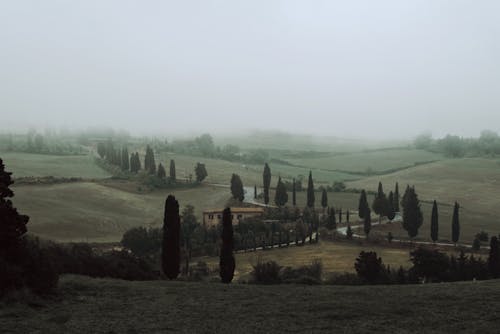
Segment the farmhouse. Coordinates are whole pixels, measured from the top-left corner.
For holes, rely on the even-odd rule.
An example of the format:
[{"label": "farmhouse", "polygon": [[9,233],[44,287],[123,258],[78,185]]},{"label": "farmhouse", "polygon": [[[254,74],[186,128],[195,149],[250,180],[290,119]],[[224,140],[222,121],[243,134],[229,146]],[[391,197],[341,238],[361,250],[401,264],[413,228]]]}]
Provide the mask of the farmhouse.
[{"label": "farmhouse", "polygon": [[[231,207],[232,219],[233,224],[237,224],[239,220],[242,220],[246,218],[253,217],[260,217],[264,214],[264,209],[259,207],[236,207],[232,208]],[[222,221],[222,215],[223,209],[218,209],[214,210],[205,210],[203,213],[203,224],[206,226],[212,226],[216,225]]]}]

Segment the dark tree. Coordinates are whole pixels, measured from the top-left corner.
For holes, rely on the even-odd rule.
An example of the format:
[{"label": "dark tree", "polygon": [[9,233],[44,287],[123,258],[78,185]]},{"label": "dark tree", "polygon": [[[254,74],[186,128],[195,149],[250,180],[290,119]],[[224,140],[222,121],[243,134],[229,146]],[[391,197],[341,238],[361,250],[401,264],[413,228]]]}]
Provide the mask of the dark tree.
[{"label": "dark tree", "polygon": [[19,214],[17,210],[13,205],[11,199],[14,195],[13,191],[8,187],[13,184],[11,177],[11,173],[6,171],[2,159],[0,159],[0,259],[4,258],[14,249],[18,248],[21,238],[27,231],[26,225],[29,220],[28,216]]},{"label": "dark tree", "polygon": [[381,257],[377,257],[377,252],[368,252],[362,251],[357,258],[354,266],[359,277],[367,282],[371,284],[377,283],[380,279],[383,273],[384,269]]},{"label": "dark tree", "polygon": [[481,247],[481,242],[478,237],[475,237],[473,241],[472,248],[473,251],[479,251]]},{"label": "dark tree", "polygon": [[220,275],[222,283],[230,283],[234,277],[235,263],[235,259],[233,255],[234,242],[233,239],[233,228],[232,223],[231,212],[229,208],[227,208],[223,211],[222,230],[222,242],[220,254]]},{"label": "dark tree", "polygon": [[239,200],[240,202],[244,200],[244,190],[243,185],[241,179],[239,175],[233,173],[231,179],[230,183],[230,187],[233,198]]},{"label": "dark tree", "polygon": [[431,218],[431,228],[430,226],[431,232],[431,238],[433,242],[436,242],[438,239],[438,228],[439,230],[438,221],[438,209],[436,200],[434,200],[432,209]]},{"label": "dark tree", "polygon": [[254,199],[257,199],[257,188],[255,184],[254,187]]},{"label": "dark tree", "polygon": [[418,234],[418,230],[421,226],[423,222],[423,217],[418,197],[415,191],[414,187],[408,187],[403,197],[402,203],[403,215],[403,227],[407,232],[410,238],[414,238]]},{"label": "dark tree", "polygon": [[162,258],[162,269],[165,275],[170,279],[176,279],[180,271],[180,228],[179,205],[174,196],[170,195],[166,198],[163,227]]},{"label": "dark tree", "polygon": [[292,205],[295,206],[296,206],[296,183],[295,179],[293,179],[292,192]]},{"label": "dark tree", "polygon": [[350,212],[351,211],[347,210],[346,215],[346,222],[349,223],[350,221]]},{"label": "dark tree", "polygon": [[400,204],[401,202],[401,207],[403,210],[403,212],[406,204],[407,198],[407,197],[410,191],[410,187],[411,186],[407,185],[405,192],[401,198]]},{"label": "dark tree", "polygon": [[367,238],[368,238],[371,228],[371,211],[368,207],[366,210],[366,211],[363,216],[364,216],[364,232]]},{"label": "dark tree", "polygon": [[208,175],[205,165],[206,164],[198,163],[197,164],[195,167],[196,181],[199,183],[201,183]]},{"label": "dark tree", "polygon": [[338,211],[338,221],[340,225],[342,222],[342,209],[341,207]]},{"label": "dark tree", "polygon": [[330,230],[336,229],[337,225],[336,220],[336,215],[335,210],[332,206],[328,211],[328,214],[326,222],[326,228]]},{"label": "dark tree", "polygon": [[499,278],[500,276],[500,255],[499,242],[497,236],[492,236],[490,242],[490,247],[488,261],[488,268],[490,273],[493,278]]},{"label": "dark tree", "polygon": [[377,195],[376,195],[372,204],[373,211],[378,215],[379,215],[379,221],[381,221],[381,216],[386,216],[389,209],[388,208],[388,200],[383,190],[381,182],[379,182]]},{"label": "dark tree", "polygon": [[393,205],[394,209],[396,212],[400,212],[399,202],[400,200],[399,188],[398,183],[396,183],[395,188],[393,200]]},{"label": "dark tree", "polygon": [[263,180],[264,202],[266,205],[269,204],[269,190],[271,179],[271,171],[269,166],[266,162],[265,164],[263,174]]},{"label": "dark tree", "polygon": [[323,188],[322,193],[321,201],[321,205],[324,211],[328,205],[328,197],[327,192],[325,188]]},{"label": "dark tree", "polygon": [[149,145],[147,145],[145,157],[144,168],[148,173],[153,175],[156,174],[156,165],[155,160],[154,153],[152,149]]},{"label": "dark tree", "polygon": [[315,199],[314,186],[312,175],[312,171],[310,171],[308,180],[307,197],[307,205],[309,208],[313,208],[315,203]]},{"label": "dark tree", "polygon": [[365,214],[369,209],[368,201],[367,200],[367,196],[365,191],[364,188],[361,192],[359,200],[358,209],[358,214],[359,218],[363,219]]},{"label": "dark tree", "polygon": [[121,166],[122,170],[127,171],[129,171],[130,167],[129,156],[128,149],[129,148],[125,147],[122,149],[121,158]]},{"label": "dark tree", "polygon": [[458,242],[460,233],[459,216],[459,204],[456,202],[455,202],[452,220],[452,240],[455,244]]},{"label": "dark tree", "polygon": [[160,162],[159,166],[158,164],[157,177],[161,179],[165,179],[166,177],[166,172],[162,164]]},{"label": "dark tree", "polygon": [[134,154],[133,152],[130,158],[130,168],[131,172],[136,173],[138,173],[141,168],[141,164],[138,151]]},{"label": "dark tree", "polygon": [[387,203],[388,207],[387,208],[388,211],[386,212],[387,218],[391,221],[395,218],[396,212],[394,208],[394,196],[392,191],[391,191],[387,199],[388,200]]},{"label": "dark tree", "polygon": [[170,164],[170,168],[169,175],[171,183],[176,181],[176,172],[175,161],[172,159],[171,159]]},{"label": "dark tree", "polygon": [[287,203],[288,199],[288,195],[287,193],[285,184],[282,181],[280,176],[276,187],[275,198],[275,202],[278,207],[282,207],[283,206]]}]

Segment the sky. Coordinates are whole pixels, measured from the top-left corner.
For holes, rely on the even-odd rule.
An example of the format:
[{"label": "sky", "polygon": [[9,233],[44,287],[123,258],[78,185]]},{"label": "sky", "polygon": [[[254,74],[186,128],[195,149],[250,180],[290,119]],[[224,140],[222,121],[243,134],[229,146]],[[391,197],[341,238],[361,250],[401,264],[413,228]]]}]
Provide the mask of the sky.
[{"label": "sky", "polygon": [[274,130],[350,138],[408,138],[427,131],[438,137],[449,133],[465,136],[477,136],[483,128],[500,132],[500,0],[338,1],[317,1],[237,0],[218,1],[88,0],[83,1],[53,0],[16,1],[0,1],[0,129],[63,127],[73,129],[100,126],[108,126],[140,134],[199,132],[235,132],[245,129]]}]

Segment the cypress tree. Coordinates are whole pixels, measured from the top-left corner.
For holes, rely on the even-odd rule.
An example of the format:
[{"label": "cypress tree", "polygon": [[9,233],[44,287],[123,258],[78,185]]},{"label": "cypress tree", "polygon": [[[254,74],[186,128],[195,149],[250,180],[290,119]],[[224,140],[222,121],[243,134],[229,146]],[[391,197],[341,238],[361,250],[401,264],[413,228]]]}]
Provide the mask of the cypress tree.
[{"label": "cypress tree", "polygon": [[403,217],[403,228],[407,231],[410,238],[414,238],[418,234],[418,230],[423,222],[423,217],[419,202],[418,197],[415,191],[414,187],[408,187],[406,191],[402,201]]},{"label": "cypress tree", "polygon": [[331,207],[328,211],[327,223],[326,225],[327,229],[331,230],[336,229],[337,225],[336,219],[336,215],[334,207]]},{"label": "cypress tree", "polygon": [[293,206],[296,206],[296,182],[294,177],[293,181],[292,190],[292,202]]},{"label": "cypress tree", "polygon": [[394,207],[394,196],[392,191],[391,191],[387,199],[387,206],[388,204],[387,211],[387,218],[391,221],[395,218],[395,214],[396,214]]},{"label": "cypress tree", "polygon": [[312,171],[310,171],[308,180],[307,197],[307,205],[309,208],[313,208],[314,206],[315,200],[314,185],[312,175]]},{"label": "cypress tree", "polygon": [[230,283],[234,277],[235,263],[235,259],[233,255],[234,242],[233,239],[233,229],[231,215],[231,211],[228,207],[223,211],[222,230],[222,242],[220,254],[220,275],[222,283]]},{"label": "cypress tree", "polygon": [[176,172],[175,161],[172,159],[171,158],[170,165],[170,171],[169,173],[171,183],[176,181]]},{"label": "cypress tree", "polygon": [[166,177],[166,172],[162,164],[160,163],[158,166],[157,177],[161,179],[165,179]]},{"label": "cypress tree", "polygon": [[144,168],[148,173],[150,170],[151,162],[150,153],[150,149],[149,145],[147,145],[145,154],[144,159]]},{"label": "cypress tree", "polygon": [[328,199],[327,192],[325,188],[323,188],[322,192],[321,205],[323,209],[324,211],[325,209],[328,205]]},{"label": "cypress tree", "polygon": [[287,193],[285,184],[282,181],[280,176],[276,187],[275,198],[275,202],[277,206],[281,207],[285,205],[287,203],[288,199],[288,195]]},{"label": "cypress tree", "polygon": [[458,242],[460,233],[459,216],[459,204],[456,202],[455,202],[452,220],[452,240],[455,244]]},{"label": "cypress tree", "polygon": [[368,238],[371,228],[371,210],[368,208],[366,208],[366,210],[363,216],[364,218],[364,232],[366,236],[366,238]]},{"label": "cypress tree", "polygon": [[383,190],[381,182],[379,182],[377,195],[376,196],[373,201],[372,206],[374,212],[379,215],[379,222],[381,221],[381,217],[383,216],[387,216],[388,208],[388,200]]},{"label": "cypress tree", "polygon": [[350,221],[350,212],[351,211],[347,210],[346,215],[346,222],[349,223]]},{"label": "cypress tree", "polygon": [[490,247],[488,261],[488,268],[490,273],[493,278],[499,278],[500,276],[500,255],[499,242],[497,237],[493,236],[490,240]]},{"label": "cypress tree", "polygon": [[411,186],[407,185],[405,192],[402,197],[400,202],[401,204],[401,208],[404,210],[406,203],[405,205],[407,198],[408,194],[410,191],[410,187]]},{"label": "cypress tree", "polygon": [[438,239],[438,209],[436,200],[434,200],[432,209],[431,218],[431,238],[433,242],[436,242]]},{"label": "cypress tree", "polygon": [[271,171],[269,165],[266,163],[265,163],[263,175],[263,179],[264,197],[264,202],[267,206],[269,203],[269,190],[271,179]]},{"label": "cypress tree", "polygon": [[400,212],[399,202],[400,200],[399,188],[398,183],[396,183],[395,188],[393,200],[393,205],[395,212]]},{"label": "cypress tree", "polygon": [[257,188],[255,184],[254,187],[254,199],[257,199]]},{"label": "cypress tree", "polygon": [[174,196],[170,195],[166,198],[165,206],[163,228],[162,257],[162,269],[164,274],[170,279],[176,279],[180,271],[180,226],[179,205]]},{"label": "cypress tree", "polygon": [[231,179],[230,184],[231,182],[231,191],[233,198],[234,198],[240,201],[240,202],[244,200],[244,190],[243,185],[241,179],[238,175],[233,173]]},{"label": "cypress tree", "polygon": [[130,158],[129,166],[130,164],[130,172],[135,173],[136,173],[135,166],[135,154],[133,153],[131,154],[129,160]]},{"label": "cypress tree", "polygon": [[359,218],[363,219],[364,218],[364,214],[368,211],[369,208],[367,200],[367,196],[365,191],[364,188],[361,192],[359,200],[358,209],[358,214]]},{"label": "cypress tree", "polygon": [[342,208],[340,208],[338,212],[338,221],[340,225],[342,222]]},{"label": "cypress tree", "polygon": [[121,165],[122,170],[127,171],[130,169],[129,156],[128,150],[125,146],[122,150],[121,159],[122,160]]}]

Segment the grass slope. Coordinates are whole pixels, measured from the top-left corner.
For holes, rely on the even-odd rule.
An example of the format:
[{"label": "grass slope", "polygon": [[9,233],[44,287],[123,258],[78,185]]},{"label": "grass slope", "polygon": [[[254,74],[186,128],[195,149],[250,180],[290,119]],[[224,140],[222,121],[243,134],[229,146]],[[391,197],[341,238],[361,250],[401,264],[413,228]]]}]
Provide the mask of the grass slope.
[{"label": "grass slope", "polygon": [[286,160],[295,165],[330,170],[337,170],[355,172],[379,172],[412,166],[417,163],[439,160],[443,159],[442,154],[432,153],[427,151],[414,149],[388,149],[386,150],[379,150],[367,152],[360,152],[344,154],[332,154],[328,156],[313,158],[294,158]]},{"label": "grass slope", "polygon": [[13,172],[13,177],[23,177],[30,176],[41,177],[45,176],[64,177],[99,178],[105,178],[111,175],[97,166],[91,156],[61,156],[55,155],[35,154],[11,152],[0,152],[0,156],[3,160],[7,171]]},{"label": "grass slope", "polygon": [[483,333],[497,333],[500,325],[500,301],[497,297],[500,286],[500,281],[469,282],[442,284],[396,286],[299,286],[293,285],[263,286],[234,284],[173,282],[164,281],[136,282],[68,276],[61,279],[59,296],[50,300],[39,300],[30,307],[23,303],[5,304],[0,302],[0,332],[5,333],[217,333]]},{"label": "grass slope", "polygon": [[165,198],[170,193],[174,194],[179,201],[182,210],[183,206],[190,204],[194,205],[199,219],[201,219],[201,212],[206,208],[223,207],[229,197],[229,189],[207,186],[169,191],[165,190],[144,194],[138,194],[125,191],[90,182],[62,184],[46,186],[19,186],[13,188],[15,193],[14,203],[21,213],[31,216],[28,227],[29,231],[42,237],[60,241],[73,241],[106,242],[119,241],[126,230],[136,226],[160,226],[162,222]]},{"label": "grass slope", "polygon": [[[426,165],[419,166],[387,175],[367,178],[347,183],[347,187],[376,190],[380,180],[386,193],[393,189],[396,182],[399,182],[401,196],[407,184],[414,185],[420,199],[430,201],[435,200],[448,206],[440,205],[440,235],[444,238],[450,238],[452,208],[450,207],[456,200],[461,206],[461,233],[463,237],[462,241],[472,241],[473,235],[482,229],[487,231],[491,234],[498,234],[500,230],[498,219],[500,212],[499,200],[500,196],[500,164],[496,159],[457,159],[441,161]],[[431,207],[428,203],[423,206],[424,218],[423,234],[428,238],[429,232]]]}]

